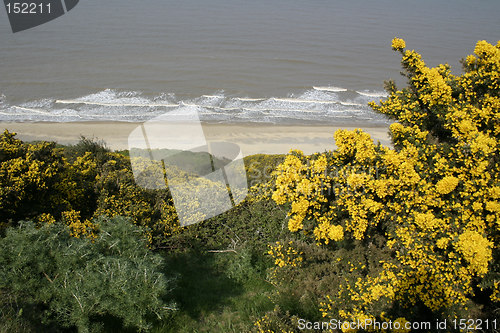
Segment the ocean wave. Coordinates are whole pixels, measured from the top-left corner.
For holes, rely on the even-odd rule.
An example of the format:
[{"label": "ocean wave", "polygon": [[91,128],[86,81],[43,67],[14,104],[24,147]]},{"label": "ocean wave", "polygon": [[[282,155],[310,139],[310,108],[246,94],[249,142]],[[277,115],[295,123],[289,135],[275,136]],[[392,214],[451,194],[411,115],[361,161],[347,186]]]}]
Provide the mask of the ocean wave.
[{"label": "ocean wave", "polygon": [[226,111],[234,111],[238,110],[247,111],[271,111],[294,112],[305,112],[303,113],[312,112],[317,112],[317,110],[301,109],[288,109],[282,108],[260,107],[256,107],[252,108],[248,107],[229,107],[213,106],[196,104],[182,103],[183,106],[194,107],[200,108],[203,109],[214,109]]},{"label": "ocean wave", "polygon": [[299,103],[304,103],[323,104],[340,104],[340,102],[339,101],[319,100],[297,99],[299,98],[272,98],[273,100],[282,102]]},{"label": "ocean wave", "polygon": [[348,90],[345,88],[330,86],[313,86],[313,89],[316,90],[320,91],[337,92],[345,92]]},{"label": "ocean wave", "polygon": [[246,102],[250,102],[263,101],[267,99],[263,98],[243,98],[237,97],[235,98],[234,99],[234,100]]},{"label": "ocean wave", "polygon": [[58,104],[78,104],[93,105],[106,106],[119,107],[123,106],[134,107],[178,107],[180,104],[152,103],[153,102],[145,103],[121,103],[117,102],[117,103],[106,102],[88,101],[84,101],[76,99],[74,100],[56,100],[55,103]]},{"label": "ocean wave", "polygon": [[361,91],[356,91],[358,94],[363,96],[375,98],[384,98],[388,97],[388,94],[385,92],[379,92]]},{"label": "ocean wave", "polygon": [[224,96],[222,95],[202,95],[202,97],[207,98],[224,98]]},{"label": "ocean wave", "polygon": [[242,108],[234,107],[225,107],[215,106],[196,104],[188,103],[184,102],[180,102],[182,106],[195,107],[209,109],[217,109],[231,111],[238,110]]},{"label": "ocean wave", "polygon": [[[233,123],[244,122],[290,124],[307,123],[328,124],[349,119],[353,121],[365,121],[369,119],[375,122],[385,122],[385,118],[376,114],[366,105],[362,96],[356,96],[354,92],[332,94],[332,91],[341,92],[346,90],[336,87],[313,87],[298,93],[293,93],[286,96],[279,96],[260,98],[254,98],[239,96],[225,96],[223,91],[192,98],[180,98],[173,94],[164,93],[154,96],[134,91],[120,91],[109,89],[72,99],[58,98],[36,100],[10,106],[3,98],[0,116],[0,120],[9,121],[114,121],[141,122],[163,115],[180,118],[195,107],[202,121]],[[380,96],[379,92],[360,91],[367,96]]]},{"label": "ocean wave", "polygon": [[25,111],[38,113],[42,114],[51,115],[51,113],[47,111],[38,109],[25,107],[19,106],[13,106],[14,108]]}]

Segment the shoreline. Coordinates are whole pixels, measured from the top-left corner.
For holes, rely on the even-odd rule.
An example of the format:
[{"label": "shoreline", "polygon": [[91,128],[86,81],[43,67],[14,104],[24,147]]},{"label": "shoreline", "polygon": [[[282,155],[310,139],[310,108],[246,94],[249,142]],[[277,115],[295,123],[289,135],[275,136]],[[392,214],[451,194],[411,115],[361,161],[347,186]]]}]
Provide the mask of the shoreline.
[{"label": "shoreline", "polygon": [[[280,125],[274,124],[240,123],[225,124],[221,123],[202,123],[203,130],[208,141],[227,141],[240,145],[243,155],[264,154],[286,154],[292,149],[300,149],[306,154],[336,149],[333,137],[335,131],[339,129],[346,129],[351,130],[359,128],[370,134],[375,142],[379,141],[383,145],[390,146],[391,144],[388,134],[389,125],[375,125],[366,123],[325,125]],[[0,121],[0,131],[7,130],[18,133],[16,137],[24,141],[54,141],[61,144],[76,144],[81,136],[103,140],[110,149],[115,150],[128,149],[128,136],[141,122],[117,122],[107,121],[85,122],[10,122]]]}]

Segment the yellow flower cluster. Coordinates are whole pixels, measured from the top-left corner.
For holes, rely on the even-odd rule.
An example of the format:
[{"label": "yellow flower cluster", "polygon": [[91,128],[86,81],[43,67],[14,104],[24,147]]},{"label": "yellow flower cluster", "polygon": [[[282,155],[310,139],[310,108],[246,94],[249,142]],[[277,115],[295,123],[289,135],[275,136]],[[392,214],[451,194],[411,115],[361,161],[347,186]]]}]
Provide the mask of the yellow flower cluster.
[{"label": "yellow flower cluster", "polygon": [[459,236],[455,246],[459,252],[463,255],[464,259],[468,262],[471,273],[481,276],[487,273],[489,263],[492,258],[492,251],[493,243],[489,241],[480,234],[475,231],[467,230]]},{"label": "yellow flower cluster", "polygon": [[296,267],[300,265],[303,260],[301,256],[303,253],[297,250],[292,247],[293,242],[291,241],[287,244],[283,244],[278,241],[273,245],[268,245],[269,249],[267,254],[274,258],[275,265],[279,267],[283,267],[287,266]]},{"label": "yellow flower cluster", "polygon": [[261,318],[257,320],[254,324],[254,325],[259,333],[275,333],[271,330],[264,327],[270,323],[270,319],[268,315],[266,315]]},{"label": "yellow flower cluster", "polygon": [[436,190],[441,194],[448,194],[454,190],[457,186],[459,182],[459,179],[455,177],[451,176],[447,176],[440,180],[436,185]]},{"label": "yellow flower cluster", "polygon": [[490,61],[496,61],[498,56],[498,47],[496,47],[484,40],[482,40],[477,42],[474,52],[481,60],[485,62],[489,60]]},{"label": "yellow flower cluster", "polygon": [[393,49],[398,51],[403,50],[406,46],[406,44],[404,40],[396,37],[392,40],[392,47]]},{"label": "yellow flower cluster", "polygon": [[407,324],[410,323],[403,317],[398,317],[394,322],[394,327],[400,327],[399,329],[395,329],[394,332],[405,333],[411,332],[411,329],[407,328],[408,326],[412,327],[411,326]]},{"label": "yellow flower cluster", "polygon": [[427,212],[425,213],[416,213],[414,217],[416,226],[423,230],[433,230],[442,226],[443,222],[441,219],[437,219],[432,212]]},{"label": "yellow flower cluster", "polygon": [[283,163],[278,166],[277,172],[276,183],[278,188],[272,195],[272,199],[279,204],[284,204],[291,195],[292,197],[295,193],[294,189],[289,188],[289,185],[297,182],[301,180],[300,173],[306,169],[306,166],[302,164],[303,152],[296,151],[287,156]]},{"label": "yellow flower cluster", "polygon": [[267,314],[262,317],[255,322],[254,325],[257,333],[294,333],[294,331],[286,328],[276,327],[278,328],[272,327],[274,326],[280,326],[279,324],[277,325],[276,324],[275,318],[271,318],[276,316],[277,314],[277,310],[279,309],[275,309],[271,314],[272,315]]},{"label": "yellow flower cluster", "polygon": [[492,301],[495,302],[500,302],[500,281],[495,281],[493,287],[493,292],[491,296]]},{"label": "yellow flower cluster", "polygon": [[48,225],[52,224],[56,222],[56,220],[51,214],[47,213],[42,213],[36,218],[36,222],[41,225],[47,224]]},{"label": "yellow flower cluster", "polygon": [[318,225],[318,227],[314,229],[314,235],[318,241],[324,240],[325,244],[328,244],[330,240],[339,241],[343,239],[344,235],[344,231],[342,225],[333,225],[326,221],[324,221]]},{"label": "yellow flower cluster", "polygon": [[306,215],[309,207],[309,203],[307,199],[302,198],[298,201],[294,201],[292,204],[292,209],[291,211],[294,217],[290,218],[288,226],[290,231],[295,232],[301,229],[302,229],[303,225],[302,222]]},{"label": "yellow flower cluster", "polygon": [[62,220],[65,224],[69,226],[70,230],[70,235],[73,237],[79,238],[82,236],[90,238],[96,238],[97,225],[93,224],[90,220],[85,220],[82,222],[80,217],[80,213],[73,210],[62,212]]},{"label": "yellow flower cluster", "polygon": [[438,68],[424,68],[422,71],[422,80],[428,81],[423,84],[426,89],[422,91],[421,97],[423,102],[427,103],[431,106],[438,104],[445,105],[451,101],[452,97],[451,95],[452,91],[451,87],[447,84],[445,79],[440,72]]},{"label": "yellow flower cluster", "polygon": [[344,130],[340,130],[336,131],[334,135],[335,141],[338,147],[337,151],[340,154],[347,157],[353,157],[362,162],[369,162],[375,158],[375,147],[371,138],[369,134],[366,133],[359,129],[352,131]]}]

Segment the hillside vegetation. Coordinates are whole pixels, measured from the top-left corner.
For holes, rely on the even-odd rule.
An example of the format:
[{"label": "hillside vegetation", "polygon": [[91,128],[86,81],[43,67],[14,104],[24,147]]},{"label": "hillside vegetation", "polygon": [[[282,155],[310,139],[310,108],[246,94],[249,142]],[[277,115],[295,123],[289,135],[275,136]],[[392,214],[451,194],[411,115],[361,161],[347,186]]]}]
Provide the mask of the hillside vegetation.
[{"label": "hillside vegetation", "polygon": [[[404,40],[395,37],[391,47],[401,55],[403,72],[408,84],[400,89],[391,80],[385,84],[389,97],[369,106],[395,121],[390,127],[393,149],[376,143],[362,130],[332,132],[338,150],[306,156],[296,149],[287,155],[255,155],[244,158],[251,193],[243,203],[219,216],[185,227],[180,227],[169,190],[146,190],[135,183],[128,151],[112,152],[102,143],[84,138],[75,146],[62,146],[49,142],[24,143],[6,130],[0,138],[0,332],[89,332],[143,331],[164,332],[278,332],[379,331],[403,332],[418,331],[416,323],[431,322],[426,331],[437,331],[436,322],[447,322],[446,331],[492,331],[499,330],[500,270],[500,42],[495,45],[479,40],[473,54],[463,59],[463,73],[455,76],[447,64],[430,69],[416,51],[407,49]],[[349,327],[341,324],[360,321],[365,326]]]}]

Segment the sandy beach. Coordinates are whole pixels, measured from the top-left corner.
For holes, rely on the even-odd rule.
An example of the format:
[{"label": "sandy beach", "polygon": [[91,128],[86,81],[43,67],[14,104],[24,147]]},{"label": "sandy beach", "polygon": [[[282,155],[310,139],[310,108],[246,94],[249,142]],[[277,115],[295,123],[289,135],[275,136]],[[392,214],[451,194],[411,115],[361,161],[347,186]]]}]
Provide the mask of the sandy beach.
[{"label": "sandy beach", "polygon": [[[390,145],[390,140],[388,136],[388,127],[375,127],[368,124],[355,126],[332,125],[324,126],[308,125],[300,126],[296,125],[244,124],[202,124],[207,141],[225,141],[238,144],[245,156],[260,153],[271,154],[286,153],[293,149],[299,149],[308,154],[335,149],[333,134],[338,129],[350,129],[361,128],[366,132],[370,133],[375,142],[379,141],[384,145]],[[75,144],[81,136],[104,140],[109,148],[115,150],[128,149],[128,136],[140,123],[116,122],[86,122],[52,123],[47,122],[33,123],[20,123],[0,122],[0,130],[7,130],[17,133],[17,137],[25,141],[35,141],[42,140],[55,141],[62,144]]]}]

